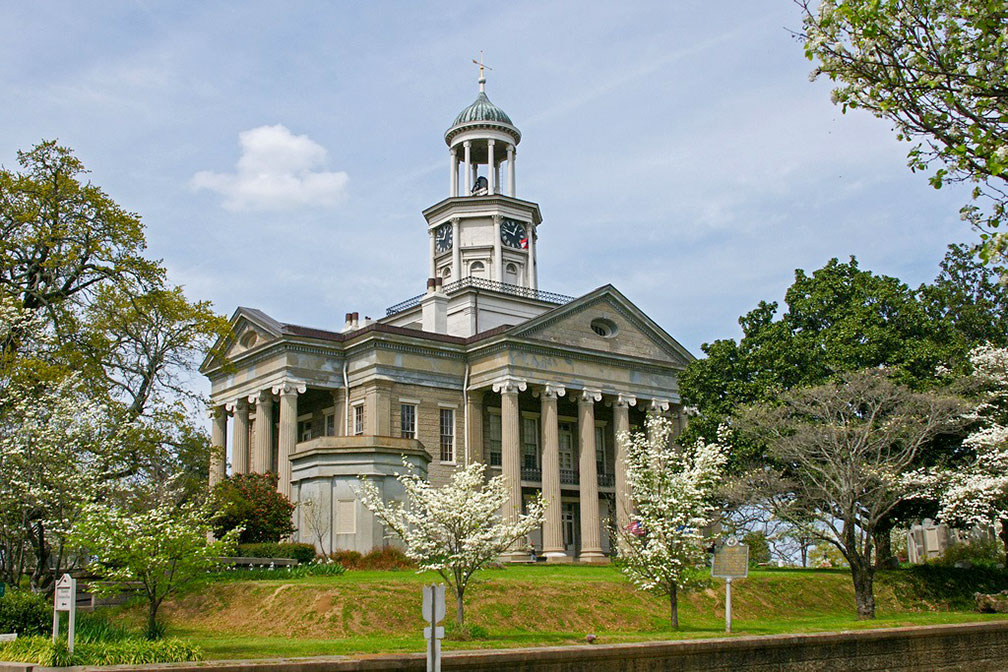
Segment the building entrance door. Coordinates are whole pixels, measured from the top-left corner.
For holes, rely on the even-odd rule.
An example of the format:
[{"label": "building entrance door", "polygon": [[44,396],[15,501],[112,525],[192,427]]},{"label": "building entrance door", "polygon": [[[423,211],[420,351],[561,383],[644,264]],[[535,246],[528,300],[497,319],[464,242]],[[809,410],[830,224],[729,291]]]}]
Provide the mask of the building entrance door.
[{"label": "building entrance door", "polygon": [[575,502],[564,502],[562,506],[562,524],[565,550],[568,554],[573,556],[580,546],[580,532],[579,505]]}]

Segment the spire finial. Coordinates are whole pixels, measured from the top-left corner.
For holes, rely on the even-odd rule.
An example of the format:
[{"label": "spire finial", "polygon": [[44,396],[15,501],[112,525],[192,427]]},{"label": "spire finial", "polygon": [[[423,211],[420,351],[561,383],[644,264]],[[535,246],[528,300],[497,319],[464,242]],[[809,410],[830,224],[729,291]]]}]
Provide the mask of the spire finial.
[{"label": "spire finial", "polygon": [[484,69],[491,70],[493,69],[489,66],[485,65],[483,62],[483,50],[480,50],[480,58],[478,62],[475,58],[471,61],[480,67],[480,76],[478,81],[480,88],[480,92],[483,93],[485,92],[485,84],[486,80],[485,78]]}]

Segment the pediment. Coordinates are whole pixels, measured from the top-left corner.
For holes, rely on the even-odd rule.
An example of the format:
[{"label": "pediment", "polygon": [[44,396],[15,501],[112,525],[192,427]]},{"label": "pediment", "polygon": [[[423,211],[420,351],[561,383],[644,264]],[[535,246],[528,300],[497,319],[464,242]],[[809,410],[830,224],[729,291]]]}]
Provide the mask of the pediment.
[{"label": "pediment", "polygon": [[515,328],[513,336],[560,346],[565,346],[663,362],[682,368],[694,358],[687,350],[638,308],[611,286],[607,285],[570,303],[552,310]]},{"label": "pediment", "polygon": [[213,346],[200,368],[204,371],[225,361],[233,361],[252,351],[257,350],[280,338],[282,331],[281,325],[260,310],[239,307],[231,318],[229,332]]}]

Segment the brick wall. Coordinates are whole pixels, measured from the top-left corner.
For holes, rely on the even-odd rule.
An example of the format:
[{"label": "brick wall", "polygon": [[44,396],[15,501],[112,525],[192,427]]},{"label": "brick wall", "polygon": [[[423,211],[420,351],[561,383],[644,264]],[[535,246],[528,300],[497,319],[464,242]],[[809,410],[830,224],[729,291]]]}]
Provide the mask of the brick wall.
[{"label": "brick wall", "polygon": [[[474,672],[572,672],[589,669],[596,672],[834,672],[846,671],[877,672],[994,672],[1008,669],[1008,621],[884,629],[837,633],[824,633],[606,645],[590,645],[528,649],[445,652],[441,669]],[[230,661],[164,666],[120,666],[104,668],[75,668],[77,672],[100,671],[130,672],[160,668],[174,672],[401,672],[425,670],[424,654],[401,654],[353,658],[344,656],[265,661]],[[0,672],[17,670],[32,671],[32,664],[0,664]],[[35,666],[34,672],[50,669]]]}]

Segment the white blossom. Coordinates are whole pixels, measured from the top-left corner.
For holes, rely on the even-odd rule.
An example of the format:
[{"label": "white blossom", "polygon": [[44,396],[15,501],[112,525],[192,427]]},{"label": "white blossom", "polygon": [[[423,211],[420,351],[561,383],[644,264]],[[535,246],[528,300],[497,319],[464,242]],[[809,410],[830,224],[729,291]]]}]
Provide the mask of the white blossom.
[{"label": "white blossom", "polygon": [[518,512],[507,520],[502,519],[501,512],[509,500],[508,484],[502,474],[486,481],[483,464],[475,463],[456,471],[445,486],[436,489],[404,459],[405,472],[396,475],[405,492],[405,501],[387,502],[374,484],[363,477],[360,492],[362,501],[392,533],[403,541],[406,554],[418,563],[420,570],[436,571],[454,591],[457,602],[457,623],[463,624],[463,599],[467,584],[474,572],[497,558],[514,544],[524,542],[528,533],[542,523],[543,504],[540,498],[530,502],[524,515]]}]

